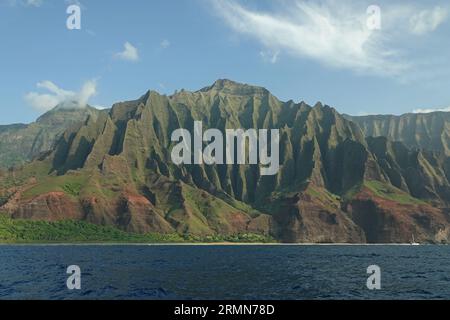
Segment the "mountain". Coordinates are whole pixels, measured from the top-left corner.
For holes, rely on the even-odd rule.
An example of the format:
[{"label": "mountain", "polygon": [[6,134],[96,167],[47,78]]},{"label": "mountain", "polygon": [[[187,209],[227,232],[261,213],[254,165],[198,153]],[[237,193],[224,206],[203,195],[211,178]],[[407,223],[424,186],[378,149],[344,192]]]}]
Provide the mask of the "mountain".
[{"label": "mountain", "polygon": [[92,107],[82,108],[68,108],[57,106],[57,107],[41,116],[36,122],[29,124],[0,125],[0,169],[5,169],[11,166],[21,165],[33,159],[43,152],[50,150],[58,138],[65,130],[74,125],[82,123],[90,116],[94,116],[100,112]]},{"label": "mountain", "polygon": [[[282,242],[341,243],[378,243],[409,242],[414,234],[417,241],[434,243],[450,242],[450,220],[448,205],[450,201],[449,162],[445,153],[438,150],[417,150],[400,141],[394,141],[388,137],[368,137],[356,121],[351,121],[329,106],[280,101],[266,89],[220,79],[212,85],[195,92],[182,91],[168,97],[151,90],[137,100],[114,104],[110,110],[91,116],[81,125],[70,128],[63,133],[50,152],[22,168],[3,173],[0,177],[0,208],[9,218],[52,221],[79,220],[105,226],[114,226],[126,232],[171,234],[203,236],[250,234],[269,235]],[[216,128],[223,132],[227,129],[280,129],[280,170],[273,176],[261,176],[259,165],[175,165],[171,159],[171,150],[176,144],[170,140],[173,130],[185,128],[193,133],[194,121],[202,121],[204,129]]]},{"label": "mountain", "polygon": [[345,115],[346,118],[358,124],[361,128],[366,136],[373,137],[385,137],[393,141],[400,141],[410,148],[421,149],[443,152],[448,156],[450,155],[450,112],[435,112],[424,114],[407,114],[399,116],[387,115],[351,116]]}]

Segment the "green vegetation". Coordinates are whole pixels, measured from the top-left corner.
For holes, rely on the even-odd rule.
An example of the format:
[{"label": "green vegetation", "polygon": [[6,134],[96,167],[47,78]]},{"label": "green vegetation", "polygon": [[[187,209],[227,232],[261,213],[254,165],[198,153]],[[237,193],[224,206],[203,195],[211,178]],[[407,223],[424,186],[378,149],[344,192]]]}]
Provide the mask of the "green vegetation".
[{"label": "green vegetation", "polygon": [[357,184],[351,188],[344,194],[342,198],[345,200],[351,200],[354,196],[355,198],[356,194],[360,192],[362,187],[362,184]]},{"label": "green vegetation", "polygon": [[300,182],[295,182],[291,185],[287,186],[283,188],[279,188],[273,192],[271,193],[271,197],[274,198],[282,198],[295,196],[298,192],[302,192],[306,190],[310,184],[310,183],[311,182],[308,180]]},{"label": "green vegetation", "polygon": [[323,201],[324,201],[332,203],[338,201],[340,201],[340,197],[337,195],[333,194],[327,190],[323,188],[317,188],[313,186],[309,186],[306,191],[306,193]]},{"label": "green vegetation", "polygon": [[183,236],[176,234],[158,234],[154,233],[142,234],[128,233],[113,227],[107,226],[100,226],[81,221],[64,221],[54,222],[23,220],[13,220],[0,214],[0,243],[16,244],[27,243],[204,243],[227,242],[258,243],[264,243],[275,242],[271,237],[267,236],[252,234],[246,234],[202,237],[187,235]]},{"label": "green vegetation", "polygon": [[218,243],[222,242],[239,243],[276,243],[277,241],[273,238],[267,235],[262,235],[250,233],[243,233],[245,234],[229,235],[214,235],[201,237],[192,235],[186,236],[184,238],[186,242],[199,243]]},{"label": "green vegetation", "polygon": [[50,192],[58,192],[58,191],[66,193],[66,194],[74,197],[78,197],[83,187],[86,183],[88,179],[87,175],[78,174],[72,173],[74,174],[67,174],[63,176],[49,176],[42,179],[42,181],[35,186],[29,189],[24,193],[23,197],[27,199]]},{"label": "green vegetation", "polygon": [[397,202],[401,204],[425,204],[425,202],[415,198],[399,189],[396,188],[390,185],[385,184],[379,181],[372,180],[368,181],[365,181],[364,185],[368,188],[379,197],[383,198]]},{"label": "green vegetation", "polygon": [[68,128],[84,121],[90,116],[96,118],[100,111],[90,107],[84,108],[61,108],[58,107],[42,115],[37,121],[30,124],[8,125],[0,125],[0,168],[5,169],[14,166],[20,166],[30,161],[41,153],[50,150],[53,145],[64,132]]},{"label": "green vegetation", "polygon": [[61,243],[65,242],[70,243],[97,242],[174,242],[184,241],[177,235],[161,235],[151,234],[143,235],[127,233],[118,229],[107,226],[99,226],[84,222],[78,221],[68,221],[52,222],[24,220],[15,220],[0,216],[0,242],[5,243]]},{"label": "green vegetation", "polygon": [[74,184],[67,183],[69,184],[65,184],[62,188],[66,193],[70,195],[75,196],[75,197],[79,195],[82,187],[83,186],[79,183],[72,183]]},{"label": "green vegetation", "polygon": [[441,137],[448,137],[450,133],[450,128],[448,124],[450,120],[450,113],[446,112],[436,112],[424,114],[414,114],[410,113],[399,116],[385,115],[353,116],[344,115],[345,117],[359,125],[366,137],[385,137],[389,140],[394,141],[400,141],[410,148],[415,148],[444,152],[446,156],[450,156],[450,151],[448,148],[448,143]]},{"label": "green vegetation", "polygon": [[[7,209],[29,219],[51,219],[62,214],[68,203],[72,208],[66,217],[75,217],[74,213],[88,215],[97,221],[116,222],[116,227],[103,227],[75,221],[51,222],[22,221],[5,219],[0,222],[0,242],[273,242],[269,236],[249,234],[235,234],[248,227],[262,234],[274,229],[282,241],[364,241],[352,220],[355,215],[339,218],[349,203],[362,191],[367,198],[395,200],[392,210],[410,210],[399,205],[422,204],[421,198],[436,206],[448,207],[450,188],[448,152],[444,137],[448,136],[449,115],[409,115],[391,123],[389,118],[367,118],[361,131],[358,125],[345,119],[334,109],[319,103],[313,108],[304,103],[282,102],[262,88],[219,80],[214,85],[195,92],[182,91],[168,97],[152,91],[137,100],[115,104],[111,111],[56,109],[44,115],[34,125],[0,126],[0,206],[10,201]],[[201,120],[205,128],[228,129],[280,129],[280,170],[276,176],[261,176],[255,165],[174,165],[169,153],[174,144],[170,138],[172,131],[179,128],[191,128],[194,120]],[[410,230],[413,226],[426,229],[413,211],[403,222],[412,225],[398,230]],[[447,217],[442,209],[442,217],[430,215],[430,225],[441,224]],[[120,230],[140,231],[149,230],[160,234],[131,234]],[[428,148],[446,153],[440,154],[416,149]],[[394,133],[393,141],[379,136]],[[11,164],[18,165],[14,170],[2,170]],[[383,179],[391,182],[367,181]],[[387,223],[386,228],[398,228]],[[40,153],[52,148],[52,152]],[[401,190],[392,186],[403,186]]]}]

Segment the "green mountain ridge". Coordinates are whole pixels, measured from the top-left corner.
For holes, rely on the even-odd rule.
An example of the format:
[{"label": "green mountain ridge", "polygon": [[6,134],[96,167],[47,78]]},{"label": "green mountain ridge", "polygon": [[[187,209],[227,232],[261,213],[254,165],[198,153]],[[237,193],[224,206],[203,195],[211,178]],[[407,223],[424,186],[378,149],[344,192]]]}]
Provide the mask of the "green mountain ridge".
[{"label": "green mountain ridge", "polygon": [[100,111],[92,107],[80,108],[63,108],[59,106],[39,117],[34,123],[26,124],[0,125],[0,169],[6,169],[12,166],[16,166],[24,164],[30,161],[42,153],[50,150],[64,131],[70,127],[78,125],[85,121],[90,116],[95,117]]},{"label": "green mountain ridge", "polygon": [[366,136],[371,137],[385,137],[393,141],[399,141],[405,143],[409,148],[422,149],[442,152],[449,157],[450,153],[449,139],[450,137],[450,112],[434,112],[426,114],[414,113],[405,114],[400,116],[387,115],[351,116],[343,115],[348,119],[358,124],[361,128]]},{"label": "green mountain ridge", "polygon": [[[150,90],[138,100],[114,104],[110,110],[89,116],[82,124],[68,128],[60,137],[50,152],[22,168],[3,173],[0,177],[0,209],[8,218],[53,221],[78,220],[105,226],[114,226],[126,232],[191,235],[200,237],[249,233],[272,237],[283,242],[345,243],[384,242],[409,242],[412,236],[423,242],[448,242],[450,238],[450,219],[447,208],[450,200],[449,165],[448,158],[443,150],[417,150],[405,143],[382,137],[365,137],[370,133],[355,121],[347,119],[332,108],[318,103],[313,107],[303,103],[281,102],[266,89],[219,79],[213,85],[195,92],[182,91],[168,97]],[[223,132],[227,129],[280,129],[280,170],[275,176],[260,176],[259,165],[174,165],[169,155],[174,145],[170,138],[172,131],[183,127],[192,132],[194,121],[202,121],[204,129],[217,128]]]}]

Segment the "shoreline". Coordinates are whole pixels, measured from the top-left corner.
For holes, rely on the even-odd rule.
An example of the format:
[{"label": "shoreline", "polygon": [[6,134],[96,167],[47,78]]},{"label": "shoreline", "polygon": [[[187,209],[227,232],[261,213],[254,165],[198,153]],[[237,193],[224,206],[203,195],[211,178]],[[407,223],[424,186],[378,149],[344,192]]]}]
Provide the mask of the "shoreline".
[{"label": "shoreline", "polygon": [[[377,244],[357,243],[231,243],[227,242],[209,243],[112,243],[90,243],[85,243],[0,243],[0,247],[13,246],[89,246],[159,246],[201,246],[205,247],[210,246],[232,247],[249,246],[293,246],[306,247],[319,246],[323,247],[338,246],[410,246],[415,246],[408,243],[381,243]],[[421,244],[418,246],[444,246],[447,244],[430,244]]]}]

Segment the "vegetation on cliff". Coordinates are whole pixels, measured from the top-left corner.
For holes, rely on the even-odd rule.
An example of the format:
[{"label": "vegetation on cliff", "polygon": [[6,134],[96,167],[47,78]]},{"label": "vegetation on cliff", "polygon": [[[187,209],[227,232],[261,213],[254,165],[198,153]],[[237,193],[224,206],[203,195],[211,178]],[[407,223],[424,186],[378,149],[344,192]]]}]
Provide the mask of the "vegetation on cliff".
[{"label": "vegetation on cliff", "polygon": [[27,243],[81,243],[134,243],[141,244],[164,243],[221,243],[225,242],[234,243],[275,243],[274,239],[268,236],[263,236],[256,234],[239,234],[224,236],[207,236],[203,237],[195,236],[181,236],[175,233],[171,234],[161,234],[155,233],[141,234],[125,232],[116,228],[109,226],[102,226],[96,225],[82,221],[74,221],[68,220],[56,222],[23,220],[14,220],[6,217],[0,213],[0,244],[16,243],[14,244]]},{"label": "vegetation on cliff", "polygon": [[[183,91],[167,97],[151,90],[137,100],[115,104],[110,110],[89,117],[81,124],[67,128],[50,151],[21,168],[0,172],[0,210],[15,221],[38,220],[58,224],[68,220],[115,228],[123,232],[141,235],[158,234],[165,236],[177,235],[184,239],[227,239],[246,234],[288,242],[404,242],[414,234],[419,241],[449,241],[450,220],[446,209],[450,200],[450,162],[445,151],[412,148],[407,143],[383,137],[366,137],[367,131],[329,106],[279,101],[266,89],[219,79],[213,85],[195,92]],[[226,128],[280,129],[280,170],[275,176],[260,176],[259,165],[174,165],[169,155],[174,144],[169,137],[175,129],[182,128],[192,131],[195,120],[202,121],[204,128],[216,128],[223,132]]]}]

